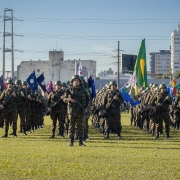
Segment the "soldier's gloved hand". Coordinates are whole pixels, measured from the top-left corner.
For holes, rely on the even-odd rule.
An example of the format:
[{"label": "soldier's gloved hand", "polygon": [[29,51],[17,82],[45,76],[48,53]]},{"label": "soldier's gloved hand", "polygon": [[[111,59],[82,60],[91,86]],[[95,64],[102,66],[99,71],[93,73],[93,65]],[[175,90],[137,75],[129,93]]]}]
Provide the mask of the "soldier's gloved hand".
[{"label": "soldier's gloved hand", "polygon": [[48,111],[51,112],[51,108],[48,108]]},{"label": "soldier's gloved hand", "polygon": [[107,113],[106,110],[103,110],[103,114],[106,114]]},{"label": "soldier's gloved hand", "polygon": [[4,106],[2,105],[0,105],[0,108],[3,109],[4,109]]},{"label": "soldier's gloved hand", "polygon": [[12,94],[15,98],[16,96],[16,94],[13,90]]},{"label": "soldier's gloved hand", "polygon": [[21,90],[21,96],[23,96],[24,98],[24,94]]},{"label": "soldier's gloved hand", "polygon": [[28,99],[32,100],[31,96],[29,95],[28,94]]},{"label": "soldier's gloved hand", "polygon": [[67,100],[72,103],[76,103],[76,101],[74,99],[70,98]]},{"label": "soldier's gloved hand", "polygon": [[114,100],[118,100],[119,98],[116,96],[114,96]]}]

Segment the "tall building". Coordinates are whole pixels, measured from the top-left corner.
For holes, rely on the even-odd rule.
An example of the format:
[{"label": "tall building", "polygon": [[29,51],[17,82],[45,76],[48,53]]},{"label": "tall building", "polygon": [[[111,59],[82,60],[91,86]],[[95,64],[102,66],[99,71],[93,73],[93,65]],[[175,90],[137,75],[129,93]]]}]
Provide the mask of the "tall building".
[{"label": "tall building", "polygon": [[[44,72],[45,78],[45,82],[47,82],[51,80],[54,81],[60,80],[63,82],[67,82],[65,81],[71,80],[71,77],[76,74],[76,70],[77,68],[76,66],[79,61],[80,60],[64,60],[64,52],[62,51],[49,51],[49,60],[43,60],[31,61],[33,60],[27,61],[22,61],[18,67],[17,68],[17,77],[23,81],[29,76],[31,72],[35,70],[36,75],[37,77],[43,72]],[[89,77],[91,75],[96,76],[96,61],[92,60],[81,60],[83,68],[85,75]]]},{"label": "tall building", "polygon": [[120,73],[127,74],[133,74],[134,68],[136,61],[137,55],[121,54],[120,63]]},{"label": "tall building", "polygon": [[178,24],[178,29],[174,30],[171,35],[171,64],[172,74],[176,73],[176,71],[180,70],[180,24]]},{"label": "tall building", "polygon": [[171,72],[171,54],[170,50],[161,50],[158,52],[154,52],[150,53],[151,57],[149,58],[151,59],[150,64],[151,73],[150,74],[152,77],[158,75],[162,75],[168,73],[170,70]]}]

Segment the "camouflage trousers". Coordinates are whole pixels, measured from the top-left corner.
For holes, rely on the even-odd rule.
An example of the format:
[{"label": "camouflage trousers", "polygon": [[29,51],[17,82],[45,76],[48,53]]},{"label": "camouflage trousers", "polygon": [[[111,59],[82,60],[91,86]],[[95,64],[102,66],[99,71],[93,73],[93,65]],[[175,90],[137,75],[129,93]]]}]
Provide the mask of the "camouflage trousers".
[{"label": "camouflage trousers", "polygon": [[111,132],[119,134],[121,131],[121,119],[120,112],[118,111],[116,112],[107,112],[105,120],[105,132],[109,133],[111,129]]},{"label": "camouflage trousers", "polygon": [[87,117],[85,117],[84,128],[84,135],[88,135],[88,131],[89,127],[88,122],[89,116]]},{"label": "camouflage trousers", "polygon": [[9,129],[9,125],[12,125],[13,130],[17,130],[17,111],[4,111],[4,129],[8,131]]},{"label": "camouflage trousers", "polygon": [[180,121],[180,111],[179,110],[175,110],[174,114],[173,123],[176,128],[179,129]]},{"label": "camouflage trousers", "polygon": [[27,127],[31,126],[32,125],[31,120],[31,111],[30,107],[26,107],[28,108],[25,108],[25,113],[26,123]]},{"label": "camouflage trousers", "polygon": [[100,132],[103,133],[104,133],[105,123],[105,118],[100,118],[99,122],[100,128]]},{"label": "camouflage trousers", "polygon": [[156,117],[156,121],[155,119],[156,125],[156,133],[159,133],[162,129],[163,124],[163,120],[164,120],[166,133],[169,133],[170,131],[170,118],[168,110],[167,111],[163,111],[157,112]]},{"label": "camouflage trousers", "polygon": [[0,128],[3,127],[4,123],[4,116],[2,111],[0,111]]},{"label": "camouflage trousers", "polygon": [[26,123],[25,112],[25,108],[17,108],[17,119],[19,114],[20,120],[20,126],[24,128],[26,127]]},{"label": "camouflage trousers", "polygon": [[59,111],[52,111],[51,115],[52,123],[52,129],[50,130],[55,131],[56,129],[56,125],[58,120],[58,127],[59,131],[64,131],[65,118],[65,114],[63,112]]},{"label": "camouflage trousers", "polygon": [[80,114],[70,114],[68,115],[69,121],[68,136],[71,137],[69,138],[74,137],[76,131],[77,138],[78,137],[84,137],[84,124],[85,118],[83,113],[78,113]]}]

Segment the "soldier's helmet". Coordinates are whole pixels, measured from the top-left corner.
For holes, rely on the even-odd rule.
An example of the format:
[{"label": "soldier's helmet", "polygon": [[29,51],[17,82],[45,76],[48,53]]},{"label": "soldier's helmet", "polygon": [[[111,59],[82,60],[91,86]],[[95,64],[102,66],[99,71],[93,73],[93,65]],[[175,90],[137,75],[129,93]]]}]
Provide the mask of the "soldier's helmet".
[{"label": "soldier's helmet", "polygon": [[83,76],[79,76],[79,77],[81,81],[81,82],[85,82],[85,80]]},{"label": "soldier's helmet", "polygon": [[23,80],[22,85],[27,86],[28,85],[26,81],[24,81]]},{"label": "soldier's helmet", "polygon": [[155,88],[156,93],[158,90],[159,92],[159,87],[158,86],[156,87]]},{"label": "soldier's helmet", "polygon": [[79,79],[79,80],[81,84],[81,80],[79,76],[80,75],[74,75],[73,77],[72,75],[71,83],[72,83],[74,79]]},{"label": "soldier's helmet", "polygon": [[61,86],[61,84],[62,86],[61,81],[57,80],[59,81],[56,81],[54,85],[57,86],[57,85]]},{"label": "soldier's helmet", "polygon": [[116,81],[110,81],[109,86],[114,85],[116,85],[117,87],[117,85]]},{"label": "soldier's helmet", "polygon": [[9,80],[8,79],[6,83],[7,85],[10,84],[14,84],[12,80],[10,79]]},{"label": "soldier's helmet", "polygon": [[15,83],[15,85],[22,85],[22,81],[20,80],[16,80]]},{"label": "soldier's helmet", "polygon": [[67,81],[66,84],[69,85],[70,85],[70,81]]},{"label": "soldier's helmet", "polygon": [[62,86],[67,88],[67,84],[64,82],[63,81]]},{"label": "soldier's helmet", "polygon": [[159,89],[164,88],[166,88],[165,84],[160,84],[159,87]]},{"label": "soldier's helmet", "polygon": [[150,87],[152,87],[154,83],[150,83],[149,86]]},{"label": "soldier's helmet", "polygon": [[158,84],[153,84],[152,88],[153,87],[154,88],[158,87]]}]

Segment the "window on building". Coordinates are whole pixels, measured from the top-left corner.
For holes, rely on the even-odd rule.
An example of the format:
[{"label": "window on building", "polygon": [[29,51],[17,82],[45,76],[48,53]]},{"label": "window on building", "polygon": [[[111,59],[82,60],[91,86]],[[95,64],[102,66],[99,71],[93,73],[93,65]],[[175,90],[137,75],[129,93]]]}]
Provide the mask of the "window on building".
[{"label": "window on building", "polygon": [[40,69],[37,69],[37,72],[40,72]]}]

